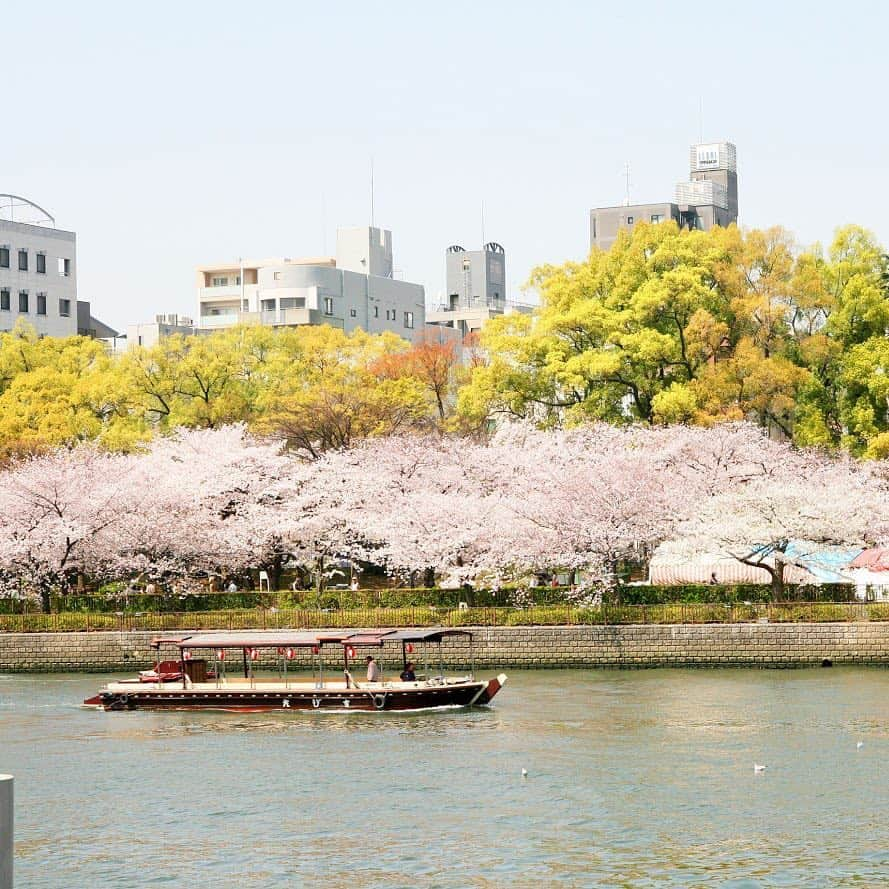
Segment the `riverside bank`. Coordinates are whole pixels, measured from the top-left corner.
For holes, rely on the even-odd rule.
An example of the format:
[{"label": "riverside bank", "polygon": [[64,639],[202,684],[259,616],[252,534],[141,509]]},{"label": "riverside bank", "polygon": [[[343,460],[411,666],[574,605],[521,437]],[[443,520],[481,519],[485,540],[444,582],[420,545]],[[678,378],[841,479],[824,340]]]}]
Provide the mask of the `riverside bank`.
[{"label": "riverside bank", "polygon": [[[589,626],[470,627],[474,635],[473,651],[475,667],[553,668],[738,667],[786,668],[819,665],[827,658],[834,664],[889,665],[889,622],[858,622],[834,623],[770,623]],[[124,671],[132,674],[155,659],[149,641],[159,634],[147,631],[111,631],[52,633],[0,633],[0,672]],[[447,667],[461,668],[470,662],[468,642],[456,636],[442,645],[443,660]],[[340,669],[336,650],[324,658],[330,671]],[[301,654],[294,667],[309,667],[309,655]],[[438,659],[437,651],[430,651],[430,664]],[[397,665],[383,663],[384,671]],[[264,666],[275,666],[273,659]]]}]

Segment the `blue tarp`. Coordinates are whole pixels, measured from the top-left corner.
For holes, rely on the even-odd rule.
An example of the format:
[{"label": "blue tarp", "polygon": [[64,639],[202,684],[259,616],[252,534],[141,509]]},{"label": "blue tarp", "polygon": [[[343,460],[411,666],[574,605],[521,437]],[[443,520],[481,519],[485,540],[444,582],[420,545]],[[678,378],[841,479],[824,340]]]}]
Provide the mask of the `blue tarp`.
[{"label": "blue tarp", "polygon": [[809,571],[819,583],[851,583],[851,578],[845,569],[863,552],[863,547],[829,546],[814,544],[808,544],[803,541],[791,541],[785,551],[787,559]]}]

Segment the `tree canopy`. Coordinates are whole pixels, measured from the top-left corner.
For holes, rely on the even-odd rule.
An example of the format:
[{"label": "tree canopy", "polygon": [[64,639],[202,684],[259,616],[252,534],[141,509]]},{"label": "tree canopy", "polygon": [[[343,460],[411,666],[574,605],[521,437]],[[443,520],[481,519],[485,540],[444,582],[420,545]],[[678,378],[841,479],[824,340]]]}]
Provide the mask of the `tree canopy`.
[{"label": "tree canopy", "polygon": [[480,334],[488,362],[476,368],[459,397],[460,414],[475,421],[500,415],[531,419],[544,426],[574,424],[590,419],[617,422],[712,424],[719,421],[747,419],[803,444],[850,448],[854,453],[884,456],[889,450],[889,414],[885,379],[889,322],[885,256],[871,234],[856,226],[841,228],[826,251],[817,245],[802,251],[783,228],[742,232],[735,226],[707,231],[682,231],[674,223],[642,224],[621,235],[609,251],[593,250],[586,261],[536,268],[530,280],[541,296],[541,307],[532,314],[508,314],[492,321]]}]

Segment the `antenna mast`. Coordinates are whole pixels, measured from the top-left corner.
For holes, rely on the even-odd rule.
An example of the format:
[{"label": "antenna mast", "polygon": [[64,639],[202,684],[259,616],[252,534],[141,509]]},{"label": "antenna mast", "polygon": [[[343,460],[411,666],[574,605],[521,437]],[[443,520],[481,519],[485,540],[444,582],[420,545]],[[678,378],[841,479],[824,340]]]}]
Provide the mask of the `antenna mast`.
[{"label": "antenna mast", "polygon": [[630,165],[628,161],[625,164],[624,172],[625,180],[625,206],[630,206]]},{"label": "antenna mast", "polygon": [[374,160],[372,155],[370,161],[370,219],[371,227],[374,227]]}]

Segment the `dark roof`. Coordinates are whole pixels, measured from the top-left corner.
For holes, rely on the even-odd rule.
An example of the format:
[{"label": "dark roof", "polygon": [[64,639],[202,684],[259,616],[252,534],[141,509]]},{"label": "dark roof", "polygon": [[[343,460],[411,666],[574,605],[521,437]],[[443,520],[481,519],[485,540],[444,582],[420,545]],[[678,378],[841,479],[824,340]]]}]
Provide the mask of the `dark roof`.
[{"label": "dark roof", "polygon": [[433,627],[429,628],[386,629],[359,631],[351,630],[323,632],[305,631],[285,631],[265,632],[257,631],[205,633],[167,637],[157,637],[151,641],[152,647],[157,648],[163,645],[173,645],[183,649],[290,647],[311,647],[316,645],[333,644],[367,647],[379,647],[388,642],[440,642],[446,636],[463,636],[472,639],[472,634],[469,630],[454,628]]},{"label": "dark roof", "polygon": [[387,635],[385,641],[408,642],[440,642],[445,636],[465,636],[471,639],[473,634],[469,631],[464,629],[436,627],[438,628],[413,628],[397,630]]}]

